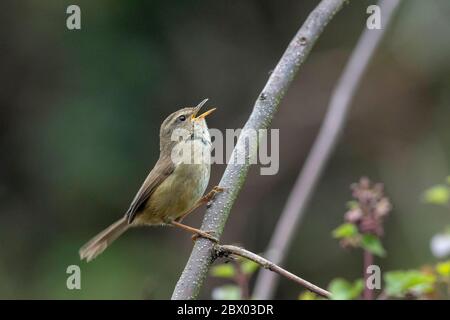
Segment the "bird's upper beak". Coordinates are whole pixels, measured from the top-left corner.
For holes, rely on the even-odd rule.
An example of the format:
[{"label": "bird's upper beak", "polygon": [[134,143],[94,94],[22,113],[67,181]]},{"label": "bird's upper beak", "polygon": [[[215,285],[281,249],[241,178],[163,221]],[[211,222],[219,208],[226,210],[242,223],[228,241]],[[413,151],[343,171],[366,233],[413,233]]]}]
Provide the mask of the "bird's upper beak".
[{"label": "bird's upper beak", "polygon": [[191,120],[195,120],[195,121],[203,119],[217,109],[215,108],[213,108],[205,112],[198,116],[197,115],[201,108],[205,105],[208,100],[209,99],[205,99],[199,103],[195,108],[194,112],[191,117]]}]

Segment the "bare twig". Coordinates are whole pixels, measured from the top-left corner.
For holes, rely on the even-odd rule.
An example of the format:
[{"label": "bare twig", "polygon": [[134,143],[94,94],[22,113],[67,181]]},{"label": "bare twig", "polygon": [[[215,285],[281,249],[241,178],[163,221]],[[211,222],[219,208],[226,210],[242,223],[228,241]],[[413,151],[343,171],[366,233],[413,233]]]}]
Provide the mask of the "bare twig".
[{"label": "bare twig", "polygon": [[[332,18],[342,7],[346,0],[322,0],[317,7],[313,10],[292,40],[269,78],[264,88],[256,100],[252,113],[242,131],[264,129],[268,127],[278,108],[280,102],[299,68],[306,59],[313,46],[326,26]],[[224,187],[227,191],[217,195],[210,208],[207,209],[201,229],[211,231],[219,238],[222,232],[233,204],[246,178],[249,167],[249,160],[243,164],[229,163],[218,186]],[[172,299],[194,299],[198,294],[213,259],[214,243],[206,239],[199,238],[196,242],[190,257],[172,295]],[[248,149],[247,139],[241,135],[232,154],[233,158],[241,152]],[[245,152],[247,161],[249,152]]]},{"label": "bare twig", "polygon": [[[286,256],[296,230],[304,214],[306,207],[327,162],[336,145],[341,132],[344,126],[352,100],[373,55],[385,32],[395,10],[399,4],[399,0],[385,0],[378,3],[381,9],[382,29],[378,30],[372,30],[366,29],[361,36],[333,92],[323,124],[303,167],[290,194],[266,251],[268,258],[278,264],[282,264]],[[262,270],[259,274],[255,284],[254,297],[258,299],[269,299],[273,296],[277,282],[277,278],[275,274]]]},{"label": "bare twig", "polygon": [[287,278],[288,279],[323,297],[330,298],[331,294],[327,291],[311,283],[284,269],[270,261],[258,255],[243,248],[231,245],[216,245],[216,254],[219,256],[227,256],[231,254],[240,256],[248,259],[258,264],[265,269],[267,269]]}]

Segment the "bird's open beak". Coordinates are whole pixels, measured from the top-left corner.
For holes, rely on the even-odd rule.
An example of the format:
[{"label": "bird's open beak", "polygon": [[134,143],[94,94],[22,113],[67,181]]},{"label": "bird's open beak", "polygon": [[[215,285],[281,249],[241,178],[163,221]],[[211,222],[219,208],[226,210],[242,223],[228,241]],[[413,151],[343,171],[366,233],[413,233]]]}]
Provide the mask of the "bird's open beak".
[{"label": "bird's open beak", "polygon": [[195,110],[191,117],[191,119],[196,121],[199,120],[203,119],[217,109],[215,108],[213,108],[205,112],[198,116],[197,115],[201,108],[205,105],[208,100],[209,99],[205,99],[199,103],[195,108]]}]

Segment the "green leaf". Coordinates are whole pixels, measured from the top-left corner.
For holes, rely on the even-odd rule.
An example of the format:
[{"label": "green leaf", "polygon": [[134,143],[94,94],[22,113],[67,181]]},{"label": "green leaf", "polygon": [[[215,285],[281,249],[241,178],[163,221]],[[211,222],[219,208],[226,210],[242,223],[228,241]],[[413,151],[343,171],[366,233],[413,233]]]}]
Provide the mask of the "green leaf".
[{"label": "green leaf", "polygon": [[253,274],[257,269],[258,269],[259,265],[253,261],[247,259],[241,262],[241,269],[244,274],[249,275]]},{"label": "green leaf", "polygon": [[332,232],[333,236],[334,237],[339,239],[346,238],[350,238],[355,236],[358,235],[358,230],[356,226],[354,224],[350,223],[344,223],[338,227]]},{"label": "green leaf", "polygon": [[436,270],[438,274],[444,277],[449,277],[450,275],[450,259],[449,261],[438,263],[436,266]]},{"label": "green leaf", "polygon": [[362,292],[364,287],[363,280],[361,279],[356,280],[353,284],[344,279],[339,278],[333,280],[330,284],[328,289],[331,293],[331,300],[349,300],[358,298]]},{"label": "green leaf", "polygon": [[366,250],[380,257],[384,257],[386,254],[385,249],[384,249],[380,240],[377,236],[370,234],[365,234],[362,236],[361,243],[361,247]]},{"label": "green leaf", "polygon": [[417,270],[411,270],[407,271],[393,271],[385,273],[384,277],[386,285],[386,293],[389,295],[387,296],[403,298],[406,294],[412,294],[416,296],[420,296],[424,294],[432,292],[434,289],[434,285],[436,281],[436,277],[434,275],[425,273]]},{"label": "green leaf", "polygon": [[444,185],[437,185],[432,187],[425,191],[424,196],[424,201],[431,204],[442,205],[444,205],[448,203],[450,198],[450,191],[448,187]]},{"label": "green leaf", "polygon": [[350,200],[352,201],[348,201],[347,204],[346,203],[348,209],[350,210],[357,209],[359,206],[358,202],[354,200]]},{"label": "green leaf", "polygon": [[450,176],[447,176],[446,179],[447,184],[450,184]]},{"label": "green leaf", "polygon": [[211,275],[215,277],[224,278],[232,278],[235,276],[236,272],[236,271],[233,265],[231,264],[218,264],[220,265],[216,265],[211,268]]},{"label": "green leaf", "polygon": [[225,286],[218,287],[213,289],[212,294],[212,298],[215,300],[240,300],[241,298],[241,290],[238,286],[234,285],[223,285]]},{"label": "green leaf", "polygon": [[318,297],[315,293],[308,291],[304,291],[298,296],[298,300],[316,300]]},{"label": "green leaf", "polygon": [[443,233],[446,234],[450,234],[450,225],[447,225],[444,229]]}]

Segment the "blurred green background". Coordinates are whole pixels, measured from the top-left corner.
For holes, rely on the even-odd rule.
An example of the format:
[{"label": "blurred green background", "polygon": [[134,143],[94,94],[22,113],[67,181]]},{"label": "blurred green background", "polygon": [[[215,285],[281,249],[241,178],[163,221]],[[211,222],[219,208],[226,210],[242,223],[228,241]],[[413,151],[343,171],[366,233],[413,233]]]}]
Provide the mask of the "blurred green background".
[{"label": "blurred green background", "polygon": [[[159,153],[158,130],[163,118],[181,106],[192,105],[207,97],[218,110],[209,120],[209,127],[222,129],[242,127],[251,111],[253,103],[291,38],[317,2],[292,0],[233,1],[19,1],[7,0],[0,3],[0,164],[0,298],[52,298],[63,299],[112,298],[169,298],[192,248],[189,234],[170,228],[139,228],[128,233],[92,263],[80,263],[77,250],[88,239],[122,215]],[[449,174],[450,156],[450,3],[446,0],[409,0],[403,2],[396,19],[361,84],[343,136],[327,168],[299,229],[286,265],[288,269],[323,287],[336,276],[353,279],[361,276],[361,254],[341,249],[330,233],[342,221],[346,202],[351,197],[349,185],[363,175],[384,183],[394,209],[387,222],[384,243],[389,255],[378,262],[383,270],[415,267],[435,261],[429,249],[430,237],[450,222],[449,210],[423,204],[420,197],[424,189],[443,180]],[[367,6],[375,1],[350,1],[329,25],[283,100],[272,126],[280,129],[280,172],[273,176],[261,176],[255,165],[234,207],[223,238],[225,243],[239,243],[256,253],[264,250],[291,188],[318,130],[332,90],[365,23]],[[66,27],[66,6],[78,3],[82,13],[82,30],[69,32]],[[66,267],[76,263],[82,268],[82,291],[66,289]],[[276,298],[295,299],[301,290],[295,284],[282,280]],[[200,297],[210,299],[212,289],[223,281],[208,278]],[[217,184],[225,165],[214,165],[210,186]],[[191,225],[199,226],[203,213],[202,209],[185,221]]]}]

